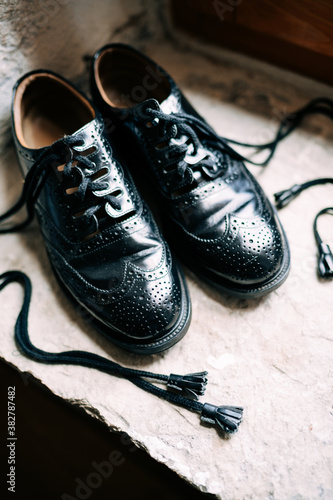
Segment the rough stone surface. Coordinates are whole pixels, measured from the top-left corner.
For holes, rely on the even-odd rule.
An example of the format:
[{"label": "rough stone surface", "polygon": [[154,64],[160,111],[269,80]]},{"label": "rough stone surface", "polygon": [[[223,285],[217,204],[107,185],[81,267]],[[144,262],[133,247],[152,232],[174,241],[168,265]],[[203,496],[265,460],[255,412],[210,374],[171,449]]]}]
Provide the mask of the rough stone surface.
[{"label": "rough stone surface", "polygon": [[[193,305],[193,318],[189,332],[181,342],[165,353],[148,357],[127,354],[109,343],[78,317],[77,311],[66,299],[53,277],[36,222],[21,234],[1,236],[0,273],[13,268],[29,273],[34,285],[29,326],[32,341],[41,348],[52,351],[75,349],[90,350],[128,366],[164,373],[185,373],[208,369],[209,382],[204,401],[219,404],[239,404],[245,406],[244,419],[238,433],[229,439],[221,439],[215,429],[201,426],[198,415],[173,406],[141,391],[129,382],[83,367],[42,365],[20,355],[13,339],[14,323],[21,304],[22,289],[14,284],[1,293],[0,308],[2,357],[23,371],[31,372],[56,394],[71,401],[84,401],[112,428],[126,432],[155,458],[201,489],[224,499],[304,500],[333,498],[332,321],[332,282],[320,282],[316,275],[316,249],[312,232],[312,221],[318,210],[331,204],[331,185],[310,189],[282,211],[280,216],[290,241],[292,256],[292,270],[287,282],[277,291],[258,301],[237,300],[221,295],[187,271]],[[333,96],[332,89],[252,61],[191,43],[173,34],[167,43],[148,44],[147,30],[143,33],[148,14],[142,14],[142,2],[93,2],[90,13],[95,16],[96,3],[101,6],[103,16],[110,10],[110,24],[106,32],[94,33],[90,41],[77,16],[75,33],[65,33],[54,19],[62,45],[49,61],[47,48],[43,49],[43,60],[29,60],[30,49],[13,29],[9,35],[7,47],[22,47],[14,61],[9,48],[0,72],[5,91],[1,93],[2,130],[8,129],[9,87],[17,73],[42,62],[70,78],[82,74],[83,62],[62,61],[60,55],[68,44],[74,44],[76,57],[110,40],[112,22],[111,9],[115,9],[123,26],[130,12],[143,17],[128,36],[138,46],[145,45],[149,53],[171,72],[195,106],[222,135],[246,141],[265,141],[271,138],[281,113],[295,109],[316,95]],[[252,169],[270,197],[276,191],[318,176],[332,176],[333,126],[324,118],[314,118],[279,146],[275,157],[265,169]],[[7,145],[1,157],[0,180],[0,209],[2,213],[17,197],[23,185],[12,147]],[[321,221],[320,228],[333,249],[332,221],[327,217]],[[50,43],[53,26],[38,35]],[[83,42],[76,47],[77,37]]]},{"label": "rough stone surface", "polygon": [[0,3],[0,91],[1,99],[0,122],[0,145],[9,141],[10,134],[9,129],[10,104],[12,88],[17,79],[25,73],[33,69],[51,69],[71,79],[79,79],[87,64],[85,57],[91,55],[104,44],[113,41],[122,41],[134,43],[143,49],[152,37],[158,38],[159,31],[156,19],[158,12],[153,0],[96,0],[92,1],[86,0],[6,0]]}]

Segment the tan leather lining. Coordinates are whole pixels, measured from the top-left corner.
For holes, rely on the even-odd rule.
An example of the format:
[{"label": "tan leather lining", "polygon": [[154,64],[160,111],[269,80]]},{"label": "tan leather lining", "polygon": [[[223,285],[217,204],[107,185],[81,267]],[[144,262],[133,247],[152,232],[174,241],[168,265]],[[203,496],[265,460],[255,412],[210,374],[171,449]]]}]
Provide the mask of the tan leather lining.
[{"label": "tan leather lining", "polygon": [[41,72],[29,76],[22,81],[17,89],[14,100],[14,120],[17,136],[21,144],[27,148],[35,149],[48,146],[65,135],[71,134],[92,120],[95,116],[94,110],[88,101],[81,96],[76,90],[57,76],[47,73]]},{"label": "tan leather lining", "polygon": [[95,64],[94,69],[95,78],[97,86],[104,100],[110,105],[117,108],[125,108],[132,107],[148,98],[154,98],[161,103],[170,95],[170,85],[166,77],[159,75],[153,65],[148,63],[144,58],[123,48],[109,48],[102,52]]}]

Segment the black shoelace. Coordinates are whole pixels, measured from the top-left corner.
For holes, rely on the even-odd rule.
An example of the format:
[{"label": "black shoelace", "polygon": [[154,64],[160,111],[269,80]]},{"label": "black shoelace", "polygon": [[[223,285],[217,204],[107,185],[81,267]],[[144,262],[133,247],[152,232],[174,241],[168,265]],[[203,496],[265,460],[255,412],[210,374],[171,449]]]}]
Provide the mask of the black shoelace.
[{"label": "black shoelace", "polygon": [[[67,136],[56,142],[42,154],[30,169],[26,176],[23,189],[19,200],[6,212],[0,216],[0,222],[7,220],[25,206],[27,211],[27,218],[22,222],[10,227],[0,228],[0,233],[5,233],[14,232],[22,229],[28,225],[33,219],[35,205],[48,176],[52,170],[63,164],[64,168],[62,172],[57,173],[63,177],[64,188],[69,187],[77,187],[75,195],[83,202],[90,193],[102,191],[108,188],[108,183],[100,179],[93,179],[100,169],[88,158],[75,149],[75,147],[84,145],[84,140],[78,135],[76,136]],[[84,212],[79,219],[82,227],[89,226],[89,219],[97,212],[108,202],[115,210],[119,210],[120,206],[118,198],[111,193],[100,197],[95,197],[90,207],[86,208]]]},{"label": "black shoelace", "polygon": [[[333,254],[328,244],[323,242],[323,241],[319,235],[317,228],[317,221],[320,216],[326,214],[332,215],[332,209],[330,206],[319,211],[315,217],[313,226],[315,239],[317,244],[318,252],[318,264],[317,268],[319,277],[327,279],[333,278]],[[333,178],[319,178],[300,184],[296,184],[287,189],[278,192],[274,194],[277,208],[280,209],[287,205],[303,191],[311,187],[318,185],[329,184],[327,183],[333,184]]]},{"label": "black shoelace", "polygon": [[[34,360],[45,363],[82,365],[100,370],[113,375],[125,378],[146,391],[179,406],[200,414],[202,422],[217,426],[225,433],[236,432],[243,416],[243,407],[219,406],[197,401],[198,396],[203,396],[207,382],[207,372],[203,372],[186,375],[163,375],[150,372],[126,368],[108,359],[93,353],[82,351],[69,351],[54,353],[41,350],[32,344],[28,332],[28,316],[32,290],[31,283],[27,275],[19,271],[10,271],[0,275],[0,291],[14,281],[23,285],[25,293],[22,307],[15,324],[15,339],[22,353]],[[192,155],[197,153],[200,144],[199,135],[203,134],[207,138],[216,140],[223,150],[235,159],[249,162],[255,165],[266,165],[273,155],[279,142],[293,131],[308,114],[320,113],[333,118],[333,101],[324,98],[314,100],[298,111],[287,116],[282,122],[273,141],[265,144],[257,145],[243,143],[218,136],[209,125],[191,116],[177,114],[167,115],[153,108],[150,117],[164,122],[164,129],[161,135],[166,140],[177,137],[179,131],[188,136],[193,145]],[[1,234],[24,229],[31,222],[34,212],[34,206],[44,185],[50,164],[54,161],[58,164],[67,163],[64,169],[64,176],[73,176],[73,162],[81,162],[82,166],[92,167],[87,158],[75,153],[69,158],[63,155],[60,145],[73,146],[78,139],[68,137],[60,141],[35,163],[27,175],[21,197],[15,205],[0,217],[0,221],[6,220],[26,205],[28,214],[26,220],[12,227],[0,229]],[[269,151],[267,158],[261,162],[255,162],[247,159],[232,149],[228,143]],[[170,149],[170,164],[176,161],[178,173],[182,178],[187,166],[183,163],[188,146],[187,142]],[[79,194],[83,199],[87,191],[106,188],[103,183],[90,180],[83,175],[78,186]],[[317,229],[317,218],[324,213],[331,213],[333,208],[324,209],[317,215],[314,226],[317,241],[322,244]],[[109,194],[108,200],[117,210],[119,202]],[[222,170],[211,172],[212,176],[223,175]],[[150,382],[167,385],[167,391]],[[95,214],[95,205],[87,215]],[[211,167],[208,161],[205,166]],[[324,264],[325,270],[327,266],[326,260]],[[331,269],[332,262],[328,265]]]},{"label": "black shoelace", "polygon": [[[314,234],[318,250],[318,264],[317,269],[319,277],[326,279],[333,279],[333,254],[328,244],[323,242],[317,230],[317,223],[318,219],[321,215],[328,214],[332,215],[332,207],[327,207],[320,210],[315,217],[313,225]],[[297,112],[291,115],[287,115],[286,121],[293,125],[288,133],[296,127],[308,114],[321,114],[326,116],[333,120],[333,101],[327,98],[319,98],[314,100]],[[296,184],[287,189],[281,191],[274,194],[276,205],[278,209],[285,207],[305,190],[315,186],[326,184],[333,184],[333,178],[317,178],[300,184]]]},{"label": "black shoelace", "polygon": [[[279,143],[300,125],[306,116],[313,114],[321,114],[333,119],[333,101],[327,98],[319,98],[311,101],[304,107],[292,113],[286,115],[281,122],[274,139],[268,143],[258,144],[251,144],[238,141],[218,135],[209,124],[198,118],[184,113],[176,113],[166,114],[159,107],[157,101],[153,100],[149,100],[144,103],[144,119],[147,123],[152,119],[158,121],[158,126],[160,130],[158,142],[166,141],[169,145],[164,148],[169,163],[175,165],[181,179],[184,175],[185,170],[190,166],[184,160],[190,144],[193,148],[191,155],[195,156],[201,144],[201,139],[212,142],[224,152],[228,154],[234,159],[242,161],[258,166],[265,166],[273,156]],[[250,159],[242,155],[229,146],[229,144],[237,145],[250,148],[254,148],[258,151],[268,150],[268,156],[263,160],[258,162]],[[177,139],[182,133],[190,140],[181,144],[169,143],[173,139]],[[214,178],[218,175],[223,175],[224,168],[214,173]],[[204,160],[199,160],[198,163],[202,164]]]},{"label": "black shoelace", "polygon": [[316,216],[314,221],[313,228],[315,237],[318,247],[318,274],[323,278],[333,278],[333,255],[331,250],[328,244],[324,243],[319,234],[317,227],[318,218],[325,214],[333,215],[333,207],[328,207],[319,211]]},{"label": "black shoelace", "polygon": [[[242,419],[243,408],[230,406],[218,406],[197,401],[198,396],[204,395],[207,379],[207,372],[195,373],[182,376],[174,374],[168,376],[145,371],[126,368],[106,358],[90,352],[77,350],[52,353],[40,349],[31,343],[28,331],[28,317],[32,290],[31,281],[27,275],[19,271],[10,271],[0,275],[0,291],[9,284],[15,282],[22,284],[24,288],[24,298],[21,310],[18,316],[15,327],[15,340],[22,353],[34,360],[50,364],[68,364],[79,365],[97,369],[115,376],[122,377],[148,392],[184,408],[201,414],[201,421],[212,425],[216,425],[225,433],[232,433],[236,431]],[[149,380],[166,385],[167,391],[153,384]]]}]

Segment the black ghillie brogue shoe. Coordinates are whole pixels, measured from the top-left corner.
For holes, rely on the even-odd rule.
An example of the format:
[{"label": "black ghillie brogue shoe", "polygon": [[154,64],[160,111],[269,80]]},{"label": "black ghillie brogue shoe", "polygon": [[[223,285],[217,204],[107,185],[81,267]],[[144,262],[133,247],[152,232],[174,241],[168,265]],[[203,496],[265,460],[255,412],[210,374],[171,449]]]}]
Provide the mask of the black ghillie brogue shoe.
[{"label": "black ghillie brogue shoe", "polygon": [[227,293],[243,298],[260,297],[279,287],[287,277],[290,265],[290,255],[287,240],[274,209],[260,186],[244,165],[242,157],[228,145],[227,141],[219,136],[190,105],[170,76],[154,62],[133,48],[122,44],[111,44],[98,51],[93,58],[92,81],[93,98],[107,123],[109,131],[119,136],[125,150],[133,150],[136,159],[130,166],[145,173],[153,183],[163,218],[166,238],[189,267],[196,273]]},{"label": "black ghillie brogue shoe", "polygon": [[1,228],[0,232],[9,232],[24,228],[36,212],[51,264],[59,281],[70,296],[89,313],[91,322],[114,343],[134,353],[150,354],[167,349],[183,337],[189,327],[191,308],[187,288],[181,271],[175,262],[166,243],[162,238],[149,210],[139,195],[123,160],[104,135],[101,117],[87,98],[68,82],[52,72],[40,70],[30,73],[19,80],[15,86],[13,98],[13,133],[19,162],[25,177],[24,188],[20,199],[14,207],[0,217],[3,222],[25,205],[28,212],[28,218],[17,226]]}]

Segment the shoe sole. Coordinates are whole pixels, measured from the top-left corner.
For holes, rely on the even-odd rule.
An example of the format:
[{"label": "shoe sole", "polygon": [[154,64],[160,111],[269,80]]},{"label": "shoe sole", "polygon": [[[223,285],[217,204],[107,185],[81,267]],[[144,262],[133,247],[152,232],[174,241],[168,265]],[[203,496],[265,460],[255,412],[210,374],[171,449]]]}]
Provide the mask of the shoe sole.
[{"label": "shoe sole", "polygon": [[[164,336],[153,341],[141,342],[125,342],[116,337],[120,334],[106,325],[95,317],[91,311],[87,307],[74,297],[72,293],[66,285],[52,264],[51,265],[56,278],[60,286],[66,295],[74,305],[82,307],[89,315],[89,324],[93,325],[97,331],[113,343],[127,351],[137,354],[144,354],[148,355],[158,353],[168,349],[180,341],[186,334],[190,325],[192,310],[190,297],[188,288],[186,284],[185,277],[181,269],[177,270],[181,287],[181,295],[183,298],[181,306],[181,312],[177,321],[171,331]],[[84,312],[79,314],[84,317]]]}]

